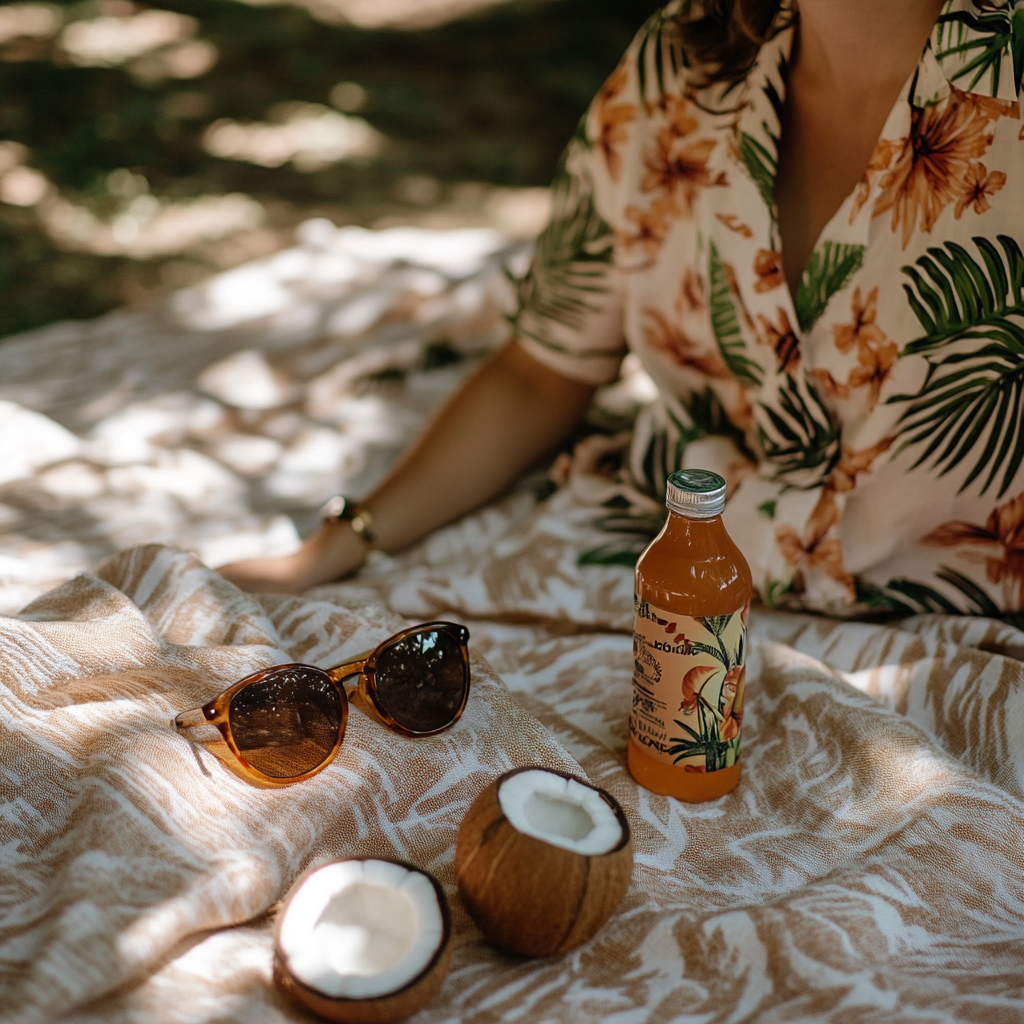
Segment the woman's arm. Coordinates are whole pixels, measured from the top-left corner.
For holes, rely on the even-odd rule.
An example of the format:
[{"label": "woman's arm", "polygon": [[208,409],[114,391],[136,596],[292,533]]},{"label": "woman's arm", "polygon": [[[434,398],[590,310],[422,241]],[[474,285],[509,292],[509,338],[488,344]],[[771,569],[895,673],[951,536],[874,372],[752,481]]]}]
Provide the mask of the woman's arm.
[{"label": "woman's arm", "polygon": [[[376,546],[389,553],[398,550],[496,496],[572,433],[593,395],[594,387],[563,376],[535,359],[513,340],[490,358],[442,406],[416,441],[362,505],[372,514]],[[362,564],[365,544],[345,522],[323,524],[295,554],[281,558],[249,560],[224,566],[219,572],[240,587],[253,592],[294,592],[345,576]]]}]

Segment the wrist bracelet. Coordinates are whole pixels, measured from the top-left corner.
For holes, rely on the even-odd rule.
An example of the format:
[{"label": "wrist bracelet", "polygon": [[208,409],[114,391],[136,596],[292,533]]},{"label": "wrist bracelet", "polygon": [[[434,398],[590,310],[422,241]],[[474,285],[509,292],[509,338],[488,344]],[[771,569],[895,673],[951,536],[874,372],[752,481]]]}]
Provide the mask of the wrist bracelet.
[{"label": "wrist bracelet", "polygon": [[373,528],[373,518],[369,511],[351,499],[339,495],[329,499],[320,510],[320,518],[326,522],[347,522],[355,533],[368,545],[372,545],[376,538]]}]

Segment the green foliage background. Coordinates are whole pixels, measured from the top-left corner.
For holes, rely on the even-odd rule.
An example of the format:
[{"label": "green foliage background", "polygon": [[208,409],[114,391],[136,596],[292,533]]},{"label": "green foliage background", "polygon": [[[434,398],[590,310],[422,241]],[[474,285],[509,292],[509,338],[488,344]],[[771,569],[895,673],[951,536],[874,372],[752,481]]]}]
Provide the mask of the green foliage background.
[{"label": "green foliage background", "polygon": [[[512,0],[472,16],[422,31],[370,30],[321,23],[300,7],[250,6],[230,0],[165,0],[156,6],[197,18],[200,38],[212,42],[220,54],[215,68],[198,79],[143,85],[124,68],[75,67],[48,42],[0,48],[0,139],[18,141],[31,149],[30,165],[45,173],[66,197],[103,217],[112,201],[106,185],[109,172],[122,167],[145,176],[154,195],[170,199],[241,191],[260,200],[279,223],[293,223],[310,213],[325,212],[336,220],[367,224],[408,207],[397,184],[407,175],[435,177],[443,190],[467,181],[503,186],[547,185],[580,115],[641,24],[658,5],[652,0]],[[179,257],[137,261],[61,251],[46,234],[33,211],[0,203],[0,336],[62,318],[93,316],[139,294],[149,294],[212,270]],[[365,87],[368,99],[358,113],[391,140],[385,157],[362,164],[342,162],[311,174],[212,158],[201,147],[203,132],[217,118],[262,121],[273,104],[295,100],[329,105],[330,89],[342,80]],[[96,17],[103,12],[95,0],[63,4],[68,18]]]}]

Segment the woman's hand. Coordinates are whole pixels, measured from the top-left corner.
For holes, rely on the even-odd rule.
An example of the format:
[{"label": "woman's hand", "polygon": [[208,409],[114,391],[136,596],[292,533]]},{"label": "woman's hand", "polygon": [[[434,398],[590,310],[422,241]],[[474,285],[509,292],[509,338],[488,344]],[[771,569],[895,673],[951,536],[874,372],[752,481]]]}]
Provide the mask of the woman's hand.
[{"label": "woman's hand", "polygon": [[[363,504],[372,516],[376,547],[388,552],[400,550],[432,531],[494,498],[572,433],[593,395],[594,387],[565,377],[536,360],[514,340],[492,356],[442,406],[425,430]],[[363,563],[365,544],[346,523],[327,523],[305,541],[297,553],[280,558],[249,560],[222,567],[221,574],[241,588],[255,592],[296,592],[349,575]]]},{"label": "woman's hand", "polygon": [[366,544],[345,522],[331,522],[321,523],[317,531],[305,540],[299,550],[287,556],[245,560],[225,565],[218,570],[222,576],[243,590],[255,593],[298,593],[311,587],[345,577],[358,569],[366,557]]}]

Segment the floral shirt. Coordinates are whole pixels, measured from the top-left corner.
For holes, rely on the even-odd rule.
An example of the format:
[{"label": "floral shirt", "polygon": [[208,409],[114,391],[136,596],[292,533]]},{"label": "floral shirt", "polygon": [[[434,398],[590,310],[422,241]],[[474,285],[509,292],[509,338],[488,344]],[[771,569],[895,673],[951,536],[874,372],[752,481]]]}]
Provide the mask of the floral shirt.
[{"label": "floral shirt", "polygon": [[793,296],[783,277],[773,183],[794,20],[785,5],[749,76],[738,85],[693,87],[677,38],[675,2],[650,19],[591,106],[566,150],[554,187],[555,213],[520,290],[517,335],[535,357],[569,377],[598,384],[615,380],[627,349],[634,351],[661,394],[637,421],[631,457],[632,475],[656,494],[676,467],[702,466],[720,471],[731,484],[726,525],[747,556],[762,600],[842,613],[943,610],[993,614],[1024,609],[1024,134],[1018,100],[1024,56],[1024,0],[948,0],[914,72],[892,110],[862,178],[823,230]]}]

